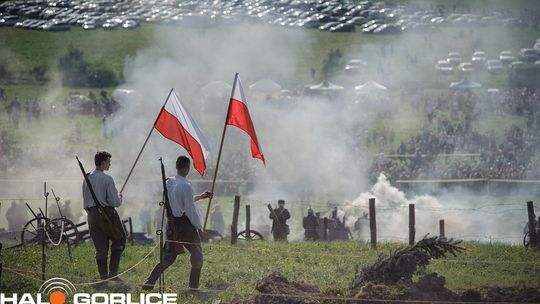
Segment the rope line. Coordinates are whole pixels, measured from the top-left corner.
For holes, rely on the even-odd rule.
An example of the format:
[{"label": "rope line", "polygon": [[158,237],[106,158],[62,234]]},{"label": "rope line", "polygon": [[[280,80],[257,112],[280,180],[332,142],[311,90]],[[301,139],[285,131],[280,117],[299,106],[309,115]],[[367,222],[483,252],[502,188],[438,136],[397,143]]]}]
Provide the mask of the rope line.
[{"label": "rope line", "polygon": [[106,279],[93,282],[83,283],[74,284],[72,285],[78,286],[82,286],[93,285],[112,280],[122,275],[123,275],[139,266],[142,262],[148,258],[158,246],[159,245],[154,245],[144,257],[135,264],[119,274],[115,276]]}]

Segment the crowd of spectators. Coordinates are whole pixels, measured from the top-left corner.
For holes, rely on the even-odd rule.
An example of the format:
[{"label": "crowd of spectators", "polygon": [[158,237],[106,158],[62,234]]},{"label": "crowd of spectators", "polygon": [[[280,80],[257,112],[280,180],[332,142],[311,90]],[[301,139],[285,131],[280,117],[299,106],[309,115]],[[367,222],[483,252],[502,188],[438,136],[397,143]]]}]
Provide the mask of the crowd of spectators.
[{"label": "crowd of spectators", "polygon": [[[540,178],[540,92],[524,89],[522,90],[508,90],[485,94],[475,94],[469,91],[463,92],[457,91],[424,103],[427,121],[426,125],[407,141],[400,144],[391,158],[383,156],[375,159],[369,173],[374,181],[381,172],[394,180],[430,179],[535,179]],[[517,115],[527,118],[525,126],[512,125],[506,129],[503,137],[498,143],[494,131],[482,132],[475,130],[472,126],[482,111],[487,111]]]}]

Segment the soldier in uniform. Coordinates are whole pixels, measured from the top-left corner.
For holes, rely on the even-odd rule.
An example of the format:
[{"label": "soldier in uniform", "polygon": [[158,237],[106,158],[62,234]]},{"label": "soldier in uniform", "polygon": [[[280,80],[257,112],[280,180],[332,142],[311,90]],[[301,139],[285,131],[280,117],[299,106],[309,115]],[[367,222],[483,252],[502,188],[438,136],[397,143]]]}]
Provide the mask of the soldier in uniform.
[{"label": "soldier in uniform", "polygon": [[[201,244],[201,239],[205,239],[201,220],[196,210],[194,202],[202,199],[209,198],[213,195],[209,192],[205,192],[193,197],[193,190],[190,184],[186,178],[190,170],[190,159],[183,155],[178,157],[176,162],[177,176],[167,178],[167,192],[171,209],[173,215],[173,219],[168,219],[166,231],[167,241],[164,246],[163,251],[164,251],[162,261],[155,266],[142,287],[143,290],[151,290],[163,271],[173,264],[178,254],[184,252],[183,248],[187,249],[190,253],[191,269],[189,280],[189,288],[193,290],[199,288],[199,283],[203,262],[203,254]],[[169,226],[174,225],[177,235],[173,235],[173,231]]]},{"label": "soldier in uniform", "polygon": [[[96,253],[96,259],[99,275],[102,280],[110,278],[116,281],[123,281],[117,277],[121,255],[125,247],[125,232],[114,207],[119,207],[122,203],[122,196],[117,190],[113,178],[103,172],[109,170],[111,163],[111,154],[104,151],[98,151],[94,157],[96,168],[92,173],[88,174],[88,178],[99,202],[104,208],[105,213],[109,216],[114,226],[121,231],[124,237],[120,239],[113,239],[107,229],[103,227],[103,220],[85,180],[83,184],[83,200],[84,208],[87,213],[87,221],[91,238],[95,247]],[[109,244],[111,252],[109,265],[108,260]]]},{"label": "soldier in uniform", "polygon": [[319,236],[317,230],[319,224],[318,223],[317,219],[314,215],[313,209],[309,208],[307,216],[303,218],[303,227],[305,230],[305,240],[318,240]]},{"label": "soldier in uniform", "polygon": [[225,225],[222,212],[221,213],[220,206],[216,205],[211,215],[211,225],[213,229],[214,230],[223,235],[225,230]]},{"label": "soldier in uniform", "polygon": [[290,214],[288,210],[284,208],[285,202],[284,200],[278,200],[278,208],[276,208],[270,213],[269,218],[273,220],[272,227],[272,231],[274,240],[287,240],[287,236],[289,233],[289,228],[286,222],[290,217]]}]

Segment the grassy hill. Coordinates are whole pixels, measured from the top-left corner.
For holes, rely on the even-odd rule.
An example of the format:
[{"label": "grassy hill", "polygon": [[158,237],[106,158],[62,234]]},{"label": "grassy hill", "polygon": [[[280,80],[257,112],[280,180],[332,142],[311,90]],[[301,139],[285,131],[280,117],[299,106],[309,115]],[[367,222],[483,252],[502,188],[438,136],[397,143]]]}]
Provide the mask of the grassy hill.
[{"label": "grassy hill", "polygon": [[[255,292],[256,281],[275,271],[279,271],[292,281],[303,281],[318,285],[323,290],[334,290],[347,297],[348,287],[354,276],[356,264],[361,266],[374,261],[381,254],[386,254],[404,245],[390,243],[380,244],[377,250],[370,249],[369,244],[364,242],[273,242],[241,242],[234,246],[224,242],[204,245],[205,259],[201,283],[201,287],[210,290],[209,295],[211,299],[220,299],[245,298]],[[447,286],[454,291],[483,286],[517,286],[540,287],[540,280],[537,275],[540,270],[540,252],[519,247],[496,244],[465,243],[467,251],[455,257],[433,261],[426,272],[435,272],[446,277]],[[78,292],[94,291],[94,285],[84,285],[97,280],[97,272],[94,259],[94,250],[92,245],[82,245],[73,250],[73,262],[69,261],[66,247],[59,247],[47,250],[47,278],[63,277],[75,284]],[[35,292],[41,284],[40,279],[40,247],[35,247],[2,250],[2,258],[4,270],[2,274],[2,292]],[[153,246],[128,245],[121,262],[121,271],[128,271],[122,276],[128,284],[132,293],[137,294],[141,291],[139,287],[159,258],[158,248]],[[166,273],[166,292],[181,292],[186,289],[189,273],[189,257],[183,254]],[[111,285],[109,290],[113,291],[115,287]]]}]

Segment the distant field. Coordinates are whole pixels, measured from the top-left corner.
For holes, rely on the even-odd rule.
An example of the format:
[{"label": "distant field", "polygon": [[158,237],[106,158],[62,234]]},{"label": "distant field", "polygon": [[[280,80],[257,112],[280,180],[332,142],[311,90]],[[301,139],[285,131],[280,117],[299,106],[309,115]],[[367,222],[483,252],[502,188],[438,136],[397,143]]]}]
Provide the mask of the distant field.
[{"label": "distant field", "polygon": [[[281,271],[289,280],[309,282],[318,285],[322,290],[335,289],[345,296],[354,275],[356,265],[364,265],[375,260],[379,254],[387,253],[402,246],[397,244],[381,244],[377,250],[371,250],[368,243],[360,242],[297,242],[282,243],[264,242],[240,243],[234,246],[224,243],[204,244],[205,261],[200,287],[219,291],[210,293],[210,298],[203,302],[209,302],[213,299],[245,298],[255,291],[256,281],[275,271]],[[540,252],[506,245],[480,245],[468,242],[466,252],[458,256],[434,261],[426,270],[445,276],[448,287],[455,290],[485,286],[519,286],[540,287],[540,280],[537,275],[540,270]],[[41,258],[39,246],[22,249],[2,250],[2,259],[5,268],[2,277],[2,290],[8,292],[35,292],[40,285]],[[92,291],[93,287],[79,284],[95,281],[97,277],[93,245],[85,245],[73,249],[74,261],[70,262],[67,253],[67,248],[63,247],[47,250],[47,278],[58,276],[68,279],[76,285],[77,291]],[[140,286],[158,259],[158,249],[151,246],[132,246],[128,245],[121,263],[121,271],[136,266],[123,276],[130,286],[132,293],[139,294]],[[186,287],[189,274],[189,257],[185,255],[178,259],[166,273],[167,292],[182,292]],[[151,251],[147,259],[142,259]],[[21,273],[17,275],[13,271]]]}]

